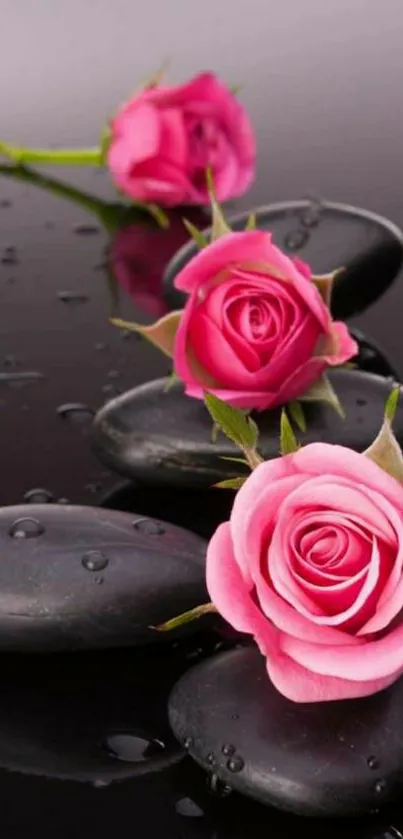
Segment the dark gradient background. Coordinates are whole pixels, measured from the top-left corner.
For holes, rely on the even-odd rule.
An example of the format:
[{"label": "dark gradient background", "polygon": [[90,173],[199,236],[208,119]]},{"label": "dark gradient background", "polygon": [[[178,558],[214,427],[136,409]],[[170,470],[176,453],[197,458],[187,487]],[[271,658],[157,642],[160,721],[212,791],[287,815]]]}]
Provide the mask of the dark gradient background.
[{"label": "dark gradient background", "polygon": [[[178,82],[203,69],[213,69],[230,83],[243,85],[241,95],[256,126],[259,156],[256,182],[248,195],[230,206],[237,211],[259,204],[311,195],[363,206],[403,224],[403,0],[205,0],[199,3],[179,0],[2,0],[0,44],[0,139],[33,145],[94,145],[105,120],[125,97],[166,58],[171,60],[170,79]],[[2,177],[0,181],[0,373],[38,371],[45,377],[35,382],[0,381],[0,504],[19,503],[27,491],[38,485],[75,503],[97,503],[117,480],[103,470],[89,449],[89,414],[62,419],[56,409],[64,403],[81,402],[95,409],[116,393],[168,371],[167,363],[155,350],[114,330],[106,321],[111,307],[103,266],[106,237],[103,231],[79,236],[74,226],[92,221],[83,210],[37,188]],[[316,837],[382,837],[390,821],[403,828],[399,814],[358,827],[310,826],[305,822],[228,800],[206,819],[178,817],[174,805],[178,797],[189,796],[194,778],[188,768],[182,773],[122,783],[104,790],[72,782],[60,782],[2,770],[0,777],[0,834],[15,839],[34,835],[65,839],[129,834],[144,839],[221,839],[225,837],[292,836],[302,830]],[[355,322],[386,349],[399,373],[403,374],[402,284],[400,278],[379,303]],[[115,197],[107,174],[91,170],[52,171],[104,199]],[[27,691],[25,736],[19,742],[29,749],[45,722],[35,729],[35,716],[42,707],[36,692],[33,704]],[[27,665],[21,660],[3,670],[3,690],[14,688],[11,673]],[[0,710],[0,765],[8,767],[2,752],[9,723]],[[66,290],[86,296],[85,302],[63,303],[57,293]],[[128,298],[124,303],[127,316],[142,317]],[[205,798],[202,775],[196,772],[194,787]],[[93,667],[110,679],[108,666],[101,663]],[[28,666],[34,685],[36,667]],[[137,668],[136,658],[124,667]]]}]

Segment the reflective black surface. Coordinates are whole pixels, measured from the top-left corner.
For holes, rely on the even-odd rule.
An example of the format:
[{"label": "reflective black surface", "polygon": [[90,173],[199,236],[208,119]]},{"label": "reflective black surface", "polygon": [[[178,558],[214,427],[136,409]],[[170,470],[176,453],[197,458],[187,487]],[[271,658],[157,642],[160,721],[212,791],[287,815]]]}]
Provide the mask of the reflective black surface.
[{"label": "reflective black surface", "polygon": [[[244,97],[257,127],[259,151],[258,179],[250,194],[232,205],[232,213],[269,202],[314,196],[363,206],[403,226],[401,85],[403,12],[398,0],[371,7],[362,0],[315,0],[244,4],[205,2],[201,7],[179,2],[140,5],[121,0],[115,4],[77,0],[62,5],[43,0],[24,9],[8,0],[0,79],[3,138],[33,144],[95,143],[101,124],[119,101],[170,52],[173,56],[173,78],[178,81],[208,65],[230,80],[244,84]],[[0,504],[49,499],[91,505],[101,504],[166,518],[207,534],[226,513],[228,499],[222,498],[222,508],[199,514],[205,498],[125,487],[99,464],[88,445],[92,413],[114,394],[169,372],[169,364],[156,350],[107,323],[120,295],[119,312],[130,319],[147,320],[164,312],[160,281],[165,265],[186,239],[178,214],[173,214],[171,230],[162,232],[145,217],[130,217],[121,209],[110,212],[97,201],[117,202],[106,173],[54,170],[45,174],[67,182],[68,189],[4,171],[0,179]],[[205,634],[171,649],[115,652],[40,658],[2,655],[0,716],[0,830],[5,839],[24,839],[33,834],[49,839],[80,839],[132,833],[145,839],[239,839],[306,834],[316,839],[400,839],[403,819],[398,807],[353,824],[307,822],[208,787],[203,773],[187,759],[179,763],[166,723],[165,698],[176,676],[221,641]],[[399,376],[403,376],[402,285],[400,276],[386,296],[354,323],[385,350]],[[123,239],[116,228],[123,220],[127,226]]]}]

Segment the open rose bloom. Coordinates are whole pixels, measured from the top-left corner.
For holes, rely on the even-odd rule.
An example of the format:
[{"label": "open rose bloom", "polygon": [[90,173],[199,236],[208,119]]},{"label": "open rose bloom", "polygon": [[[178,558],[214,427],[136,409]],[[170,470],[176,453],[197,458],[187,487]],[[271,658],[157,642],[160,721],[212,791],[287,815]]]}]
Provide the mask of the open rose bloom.
[{"label": "open rose bloom", "polygon": [[205,175],[206,168],[211,167],[218,199],[222,201],[235,197],[246,191],[254,177],[256,152],[254,134],[247,112],[232,92],[212,73],[206,71],[183,85],[171,86],[152,83],[147,86],[122,107],[111,122],[111,140],[108,152],[108,165],[114,181],[123,192],[137,200],[156,203],[170,207],[183,204],[210,204]]},{"label": "open rose bloom", "polygon": [[258,465],[236,495],[230,521],[220,526],[209,544],[207,562],[207,582],[211,599],[223,617],[239,631],[253,635],[266,661],[268,675],[278,691],[295,702],[316,702],[365,696],[386,688],[403,674],[403,458],[390,429],[390,424],[386,418],[378,438],[366,453],[359,454],[347,448],[316,442],[285,456]]},{"label": "open rose bloom", "polygon": [[173,358],[174,372],[184,384],[187,395],[201,400],[206,389],[230,405],[250,410],[265,410],[301,397],[307,399],[320,398],[324,391],[323,375],[329,367],[341,365],[356,355],[357,346],[344,323],[332,321],[329,305],[333,276],[314,277],[306,264],[290,258],[274,245],[269,232],[252,230],[243,232],[225,232],[199,252],[176,277],[175,286],[189,295],[183,311],[171,313],[157,323],[140,331]]}]

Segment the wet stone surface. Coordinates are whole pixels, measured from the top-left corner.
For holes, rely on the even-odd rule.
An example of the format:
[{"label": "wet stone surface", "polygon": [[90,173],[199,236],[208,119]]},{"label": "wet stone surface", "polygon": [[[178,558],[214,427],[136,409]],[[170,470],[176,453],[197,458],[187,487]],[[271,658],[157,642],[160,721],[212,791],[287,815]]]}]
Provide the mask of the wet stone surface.
[{"label": "wet stone surface", "polygon": [[[202,538],[177,526],[148,517],[108,510],[47,503],[0,508],[0,649],[38,652],[115,647],[160,642],[168,637],[151,628],[208,600],[204,579],[206,543]],[[183,632],[194,630],[194,624],[190,624]]]},{"label": "wet stone surface", "polygon": [[303,815],[315,817],[367,815],[387,802],[399,800],[403,777],[403,749],[400,735],[403,680],[375,696],[352,701],[300,705],[283,698],[269,682],[263,658],[253,645],[223,653],[194,667],[174,688],[169,701],[170,721],[178,740],[208,773],[233,789],[266,804]]},{"label": "wet stone surface", "polygon": [[[106,405],[97,415],[94,422],[92,436],[94,448],[101,462],[121,475],[146,482],[182,487],[208,487],[221,480],[239,474],[239,466],[221,458],[239,454],[237,448],[222,435],[213,444],[211,418],[202,402],[185,396],[181,385],[175,385],[166,392],[166,380],[159,380],[144,385],[120,396]],[[355,370],[338,370],[329,375],[346,413],[345,421],[331,408],[322,404],[304,406],[307,423],[307,433],[297,435],[302,444],[317,440],[347,446],[361,452],[371,444],[380,428],[386,398],[392,387],[391,382],[384,378]],[[278,456],[280,408],[255,416],[260,430],[259,449],[265,459]],[[396,438],[403,444],[403,406],[399,407],[394,424]]]}]

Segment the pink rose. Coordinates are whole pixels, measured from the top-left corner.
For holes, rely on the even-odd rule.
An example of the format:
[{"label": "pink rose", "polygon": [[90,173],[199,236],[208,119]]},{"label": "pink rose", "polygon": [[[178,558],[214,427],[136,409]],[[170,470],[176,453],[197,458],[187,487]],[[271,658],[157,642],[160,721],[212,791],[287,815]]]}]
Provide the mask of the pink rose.
[{"label": "pink rose", "polygon": [[273,245],[270,234],[262,231],[227,233],[199,252],[175,278],[175,287],[190,294],[176,332],[173,353],[175,373],[184,382],[188,396],[202,398],[206,388],[221,399],[237,407],[248,409],[267,409],[301,396],[318,380],[328,366],[341,365],[357,353],[357,345],[343,323],[332,321],[329,309],[314,283],[309,267],[301,262],[290,258]]},{"label": "pink rose", "polygon": [[[128,294],[140,310],[153,317],[160,317],[169,310],[163,298],[162,281],[163,272],[167,264],[179,248],[189,240],[189,235],[183,223],[182,217],[176,211],[169,211],[169,229],[163,229],[153,224],[130,224],[117,231],[111,243],[109,251],[109,263],[114,276],[118,283]],[[186,215],[195,223],[203,225],[206,221],[201,216],[201,211],[194,209]]]},{"label": "pink rose", "polygon": [[383,689],[396,680],[403,671],[403,486],[366,456],[340,446],[314,443],[282,458],[263,463],[252,473],[236,496],[230,521],[219,526],[209,545],[207,560],[207,583],[212,600],[229,623],[239,631],[253,635],[266,661],[269,677],[281,693],[295,702],[311,702],[361,697]]},{"label": "pink rose", "polygon": [[230,90],[211,73],[202,73],[182,86],[148,86],[122,107],[112,122],[112,138],[108,153],[108,164],[115,182],[122,191],[135,199],[170,206],[185,204],[210,204],[206,185],[206,168],[211,166],[217,198],[220,202],[244,193],[253,179],[255,164],[255,142],[253,130],[246,111]]}]

